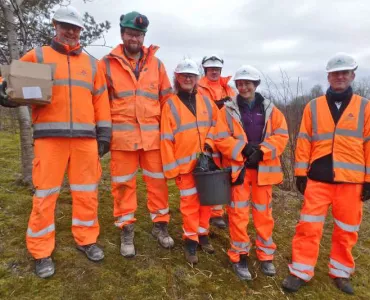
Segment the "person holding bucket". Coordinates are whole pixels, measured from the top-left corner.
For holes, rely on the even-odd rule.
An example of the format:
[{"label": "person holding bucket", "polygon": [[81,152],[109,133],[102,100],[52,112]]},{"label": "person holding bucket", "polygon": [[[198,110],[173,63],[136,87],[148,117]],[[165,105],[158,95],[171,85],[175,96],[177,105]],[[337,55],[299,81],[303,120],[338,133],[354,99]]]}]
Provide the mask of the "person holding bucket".
[{"label": "person holding bucket", "polygon": [[165,177],[169,179],[174,178],[180,191],[180,209],[183,220],[183,238],[185,242],[185,257],[188,263],[196,264],[198,261],[196,251],[198,244],[206,253],[213,253],[214,249],[208,239],[209,225],[209,221],[211,214],[211,206],[201,206],[199,200],[193,174],[199,155],[204,147],[204,142],[211,127],[215,125],[217,120],[218,110],[215,104],[208,98],[197,93],[197,84],[199,73],[197,64],[192,59],[184,59],[177,66],[175,70],[175,88],[176,94],[170,97],[164,105],[162,110],[161,127],[161,153]]},{"label": "person holding bucket", "polygon": [[251,280],[251,275],[247,263],[247,257],[250,251],[251,243],[246,229],[249,222],[249,206],[252,205],[252,213],[257,235],[256,240],[256,248],[257,256],[261,264],[261,270],[265,275],[273,276],[277,273],[272,262],[276,246],[272,238],[274,223],[272,215],[272,185],[281,183],[283,179],[279,157],[285,149],[288,139],[288,134],[286,121],[282,113],[276,108],[272,102],[255,91],[260,82],[260,72],[251,66],[245,65],[237,70],[234,78],[238,94],[232,101],[226,102],[224,107],[220,112],[219,118],[211,138],[206,141],[213,149],[221,152],[223,165],[229,165],[232,169],[232,202],[227,206],[231,243],[231,247],[228,251],[228,255],[232,263],[234,271],[241,280]]}]

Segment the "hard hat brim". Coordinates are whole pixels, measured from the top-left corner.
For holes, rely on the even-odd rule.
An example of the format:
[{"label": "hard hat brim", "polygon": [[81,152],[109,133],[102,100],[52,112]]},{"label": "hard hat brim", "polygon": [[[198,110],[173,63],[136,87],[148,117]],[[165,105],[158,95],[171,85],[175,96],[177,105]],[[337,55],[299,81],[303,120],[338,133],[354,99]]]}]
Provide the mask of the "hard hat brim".
[{"label": "hard hat brim", "polygon": [[81,23],[72,21],[68,19],[61,19],[63,18],[59,19],[53,18],[53,21],[60,22],[61,22],[74,25],[80,27],[83,31],[85,28]]},{"label": "hard hat brim", "polygon": [[328,70],[327,68],[326,72],[329,73],[341,71],[352,71],[350,70],[354,71],[357,70],[358,66],[356,66],[351,68],[347,67],[339,67]]}]

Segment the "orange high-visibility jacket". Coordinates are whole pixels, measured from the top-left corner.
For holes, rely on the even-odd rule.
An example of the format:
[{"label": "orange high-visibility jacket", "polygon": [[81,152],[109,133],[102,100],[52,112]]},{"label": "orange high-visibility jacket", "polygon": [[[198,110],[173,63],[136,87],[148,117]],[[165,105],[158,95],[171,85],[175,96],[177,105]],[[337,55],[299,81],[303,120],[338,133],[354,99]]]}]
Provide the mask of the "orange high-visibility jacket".
[{"label": "orange high-visibility jacket", "polygon": [[235,92],[233,90],[228,84],[231,78],[231,76],[225,77],[220,77],[219,82],[222,88],[222,95],[217,95],[216,91],[214,91],[212,87],[209,83],[209,80],[204,76],[199,80],[198,85],[198,90],[201,94],[206,96],[210,99],[214,101],[217,101],[223,99],[221,98],[229,97],[233,97],[235,96]]},{"label": "orange high-visibility jacket", "polygon": [[332,153],[333,157],[334,181],[339,182],[359,183],[370,182],[370,139],[370,109],[369,100],[365,99],[358,95],[354,94],[338,122],[336,127],[334,122],[325,96],[322,96],[309,102],[305,107],[297,142],[296,153],[295,176],[307,176],[308,171],[311,163],[317,159]]},{"label": "orange high-visibility jacket", "polygon": [[172,90],[164,65],[154,54],[160,48],[152,45],[149,48],[143,47],[143,61],[139,78],[136,78],[131,66],[123,52],[123,44],[120,44],[109,54],[102,59],[100,63],[106,75],[109,94],[113,127],[113,134],[111,146],[111,150],[117,150],[134,151],[139,149],[150,150],[159,149],[160,145],[160,121],[161,107],[166,101]]},{"label": "orange high-visibility jacket", "polygon": [[32,106],[32,117],[34,133],[33,138],[56,137],[87,137],[109,142],[111,138],[111,120],[109,106],[109,102],[104,73],[99,67],[97,61],[92,57],[86,54],[82,53],[82,48],[79,46],[74,49],[68,49],[68,46],[59,43],[53,39],[51,46],[45,46],[34,49],[24,55],[20,60],[29,62],[49,64],[52,66],[54,83],[52,93],[51,104],[42,106],[36,105]]},{"label": "orange high-visibility jacket", "polygon": [[[232,166],[232,180],[235,182],[244,166],[246,160],[242,154],[242,151],[247,142],[247,137],[242,125],[241,116],[235,96],[231,101],[225,103],[225,107],[221,109],[217,124],[207,137],[206,143],[210,145],[213,149],[217,149],[222,155],[222,167]],[[288,141],[288,133],[286,121],[282,113],[274,105],[270,100],[264,99],[263,103],[265,114],[265,125],[263,133],[263,140],[260,144],[263,155],[263,161],[260,161],[258,167],[258,185],[269,185],[282,183],[283,175],[279,156],[282,154]]]},{"label": "orange high-visibility jacket", "polygon": [[211,127],[215,126],[218,114],[218,109],[214,103],[206,97],[196,93],[196,118],[191,112],[182,102],[177,95],[173,95],[165,104],[162,110],[161,127],[161,151],[164,173],[167,178],[173,178],[181,174],[189,174],[195,167],[198,153],[203,152],[204,142]]}]

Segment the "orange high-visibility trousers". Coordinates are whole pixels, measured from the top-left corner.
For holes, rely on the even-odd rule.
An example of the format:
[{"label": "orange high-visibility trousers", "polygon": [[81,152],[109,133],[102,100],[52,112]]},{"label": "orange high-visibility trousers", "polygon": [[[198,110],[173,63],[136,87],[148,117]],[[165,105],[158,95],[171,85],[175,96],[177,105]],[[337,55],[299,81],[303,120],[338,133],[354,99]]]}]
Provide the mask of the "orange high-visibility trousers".
[{"label": "orange high-visibility trousers", "polygon": [[142,167],[143,177],[146,184],[147,194],[147,205],[151,218],[153,222],[169,222],[170,218],[169,212],[168,193],[167,183],[163,173],[162,161],[161,159],[160,150],[155,150],[145,151],[141,149],[136,151],[127,151],[111,150],[111,178],[112,192],[114,200],[114,208],[115,226],[121,228],[136,221],[135,214],[137,207],[136,182],[136,177],[139,167]]},{"label": "orange high-visibility trousers", "polygon": [[[247,232],[247,228],[249,221],[249,211],[250,203],[252,206],[252,215],[257,235],[256,240],[256,250],[257,256],[260,261],[272,260],[276,249],[276,245],[273,241],[272,236],[274,221],[272,215],[272,185],[260,186],[257,183],[257,170],[251,169],[247,169],[243,185],[232,186],[232,201],[227,207],[227,211],[229,218],[229,227],[231,242],[230,240],[231,247],[228,251],[229,258],[233,262],[238,262],[240,258],[240,254],[249,254],[251,243]],[[250,196],[252,196],[250,202]]]},{"label": "orange high-visibility trousers", "polygon": [[204,235],[208,235],[209,231],[209,221],[211,214],[211,206],[201,206],[198,196],[193,175],[190,173],[188,174],[182,174],[176,177],[175,181],[180,191],[180,210],[182,215],[183,221],[183,239],[190,239],[199,242],[199,236]]},{"label": "orange high-visibility trousers", "polygon": [[101,175],[101,168],[97,148],[97,140],[88,138],[66,138],[48,138],[36,139],[34,148],[35,156],[33,163],[33,183],[36,190],[33,199],[33,206],[27,229],[26,239],[27,247],[32,256],[36,259],[47,257],[51,255],[55,245],[55,227],[54,218],[56,201],[60,191],[66,169],[68,169],[68,175],[72,197],[72,232],[75,240],[78,245],[85,245],[96,243],[99,232],[99,225],[97,217],[98,201],[98,185]]},{"label": "orange high-visibility trousers", "polygon": [[300,220],[296,227],[296,231],[292,245],[292,263],[289,265],[290,273],[308,282],[314,276],[314,268],[316,264],[319,252],[319,247],[325,219],[329,206],[332,205],[332,212],[334,220],[334,228],[332,236],[332,242],[329,265],[329,276],[334,277],[349,278],[354,271],[355,263],[351,252],[353,247],[357,241],[359,228],[362,216],[362,202],[360,198],[362,190],[362,184],[343,183],[339,184],[331,184],[319,182],[308,179],[306,190],[304,196],[304,203],[301,211]]},{"label": "orange high-visibility trousers", "polygon": [[221,217],[225,214],[224,213],[223,205],[214,205],[216,206],[212,206],[211,218]]}]

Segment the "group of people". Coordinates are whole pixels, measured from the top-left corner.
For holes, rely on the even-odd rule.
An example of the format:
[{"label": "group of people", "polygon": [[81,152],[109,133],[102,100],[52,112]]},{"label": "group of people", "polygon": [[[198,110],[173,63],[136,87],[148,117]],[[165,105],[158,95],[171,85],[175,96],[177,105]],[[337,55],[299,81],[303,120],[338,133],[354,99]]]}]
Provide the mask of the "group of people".
[{"label": "group of people", "polygon": [[[190,264],[198,263],[197,246],[209,254],[215,251],[208,238],[210,224],[226,229],[223,206],[200,206],[193,174],[199,152],[211,156],[218,167],[231,169],[232,192],[231,201],[226,207],[229,222],[230,240],[229,258],[236,275],[243,280],[252,280],[247,259],[252,245],[247,231],[250,205],[256,230],[256,252],[263,273],[268,276],[276,275],[273,259],[277,247],[273,240],[272,186],[283,181],[280,159],[289,138],[285,117],[274,104],[255,90],[261,81],[259,70],[249,65],[244,65],[237,70],[234,77],[237,94],[227,85],[231,77],[220,77],[224,61],[217,55],[206,56],[202,62],[205,76],[199,80],[199,67],[190,59],[184,59],[177,65],[172,88],[163,63],[155,56],[158,46],[142,46],[150,20],[136,11],[120,16],[121,43],[98,62],[83,52],[79,42],[80,34],[84,27],[81,14],[70,6],[58,9],[53,18],[56,34],[50,46],[38,47],[27,53],[21,60],[36,63],[53,64],[53,93],[50,105],[32,107],[34,138],[33,182],[35,189],[33,205],[26,236],[27,248],[36,261],[35,270],[38,277],[45,278],[54,275],[55,266],[51,257],[55,244],[55,206],[67,168],[73,204],[72,217],[72,232],[77,246],[92,262],[104,259],[104,252],[97,244],[99,225],[97,216],[98,202],[98,186],[101,175],[100,157],[111,151],[110,165],[115,224],[120,229],[121,243],[120,252],[125,257],[135,257],[134,232],[137,203],[136,188],[136,175],[140,167],[147,187],[147,205],[153,224],[152,234],[163,248],[173,248],[174,241],[168,232],[169,212],[167,179],[174,179],[180,192],[180,209],[183,220],[183,234],[185,258]],[[334,228],[328,273],[340,290],[352,295],[353,289],[349,280],[355,266],[351,251],[357,240],[362,213],[362,202],[370,198],[370,108],[369,101],[353,93],[351,86],[358,65],[352,56],[340,52],[329,60],[326,69],[330,86],[326,94],[311,101],[305,107],[297,143],[295,172],[297,187],[305,198],[293,242],[292,262],[289,266],[290,274],[283,282],[285,291],[294,292],[313,277],[326,213],[331,204],[334,218]],[[4,81],[0,89],[0,104],[9,107],[17,106],[6,93]]]}]

